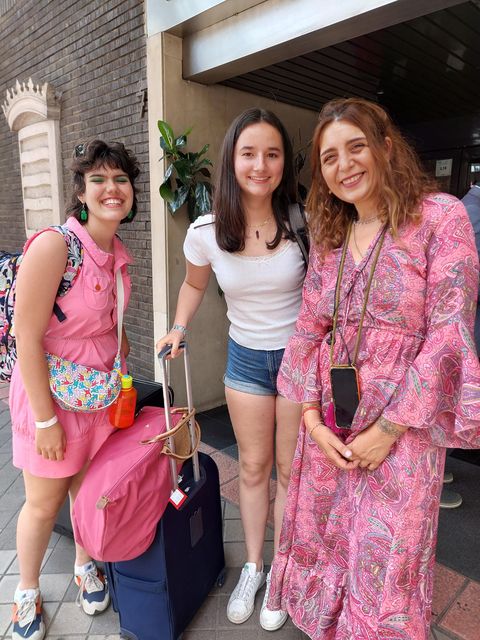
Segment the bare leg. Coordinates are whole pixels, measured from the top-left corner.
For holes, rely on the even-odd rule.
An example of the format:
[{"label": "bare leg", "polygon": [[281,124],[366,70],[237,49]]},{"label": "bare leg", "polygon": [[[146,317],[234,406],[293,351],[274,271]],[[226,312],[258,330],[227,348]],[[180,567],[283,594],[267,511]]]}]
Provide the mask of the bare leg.
[{"label": "bare leg", "polygon": [[226,388],[226,399],[239,449],[239,480],[240,508],[247,553],[247,562],[257,563],[257,570],[262,570],[263,549],[269,502],[269,483],[273,461],[274,415],[275,411],[275,396],[264,396],[249,394]]},{"label": "bare leg", "polygon": [[71,478],[50,479],[38,477],[23,471],[26,499],[19,516],[17,526],[17,551],[20,569],[20,589],[35,588],[39,586],[39,577],[42,560],[46,551],[56,517],[67,495]]},{"label": "bare leg", "polygon": [[[86,472],[88,467],[88,462],[86,466],[71,479],[72,480],[69,491],[70,503],[70,513],[72,517],[73,504],[77,495]],[[85,564],[91,560],[91,556],[75,541],[76,554],[75,559],[75,564],[80,566]]]},{"label": "bare leg", "polygon": [[292,462],[296,446],[301,416],[301,405],[292,402],[281,396],[276,396],[276,445],[275,450],[277,478],[277,486],[274,510],[274,555],[278,549],[283,516],[286,500]]}]

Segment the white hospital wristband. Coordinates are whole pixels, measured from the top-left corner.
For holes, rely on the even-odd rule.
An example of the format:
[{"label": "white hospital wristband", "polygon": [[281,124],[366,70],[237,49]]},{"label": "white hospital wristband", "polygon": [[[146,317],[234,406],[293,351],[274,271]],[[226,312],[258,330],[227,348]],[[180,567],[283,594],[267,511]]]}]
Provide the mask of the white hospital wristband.
[{"label": "white hospital wristband", "polygon": [[50,427],[54,425],[58,422],[58,419],[56,415],[46,421],[35,421],[35,425],[37,429],[45,429]]}]

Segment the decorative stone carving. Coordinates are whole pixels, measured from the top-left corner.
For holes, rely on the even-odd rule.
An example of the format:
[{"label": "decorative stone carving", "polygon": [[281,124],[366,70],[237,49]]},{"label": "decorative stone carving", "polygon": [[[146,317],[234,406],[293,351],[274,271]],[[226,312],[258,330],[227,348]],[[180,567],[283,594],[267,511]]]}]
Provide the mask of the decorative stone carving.
[{"label": "decorative stone carving", "polygon": [[9,126],[12,131],[18,131],[28,125],[46,120],[59,120],[60,116],[60,102],[61,94],[56,93],[53,87],[47,82],[42,85],[34,83],[31,77],[29,80],[21,83],[17,80],[14,88],[7,90],[7,98],[2,107]]},{"label": "decorative stone carving", "polygon": [[6,91],[7,98],[2,107],[10,129],[18,132],[26,235],[30,236],[38,230],[52,224],[61,224],[64,218],[63,209],[63,187],[62,178],[59,122],[60,114],[60,96],[49,83],[35,84],[31,78],[26,82],[16,81],[15,87]]}]

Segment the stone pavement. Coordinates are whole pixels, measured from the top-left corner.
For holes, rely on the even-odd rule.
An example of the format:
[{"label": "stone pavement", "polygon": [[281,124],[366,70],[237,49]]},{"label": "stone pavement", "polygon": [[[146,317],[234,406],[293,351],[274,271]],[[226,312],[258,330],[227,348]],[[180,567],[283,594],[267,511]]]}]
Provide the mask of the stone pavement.
[{"label": "stone pavement", "polygon": [[[184,640],[306,640],[306,636],[296,629],[289,620],[281,630],[273,634],[259,629],[258,618],[263,592],[257,596],[256,611],[244,625],[233,625],[226,620],[225,612],[228,598],[237,580],[244,558],[243,534],[238,507],[238,462],[230,456],[207,445],[201,448],[212,455],[219,466],[223,499],[225,552],[228,571],[224,587],[214,589],[184,635]],[[75,604],[76,590],[72,576],[73,542],[68,538],[53,532],[44,562],[41,582],[48,627],[47,640],[120,640],[118,618],[112,608],[96,618],[87,617]],[[11,597],[18,580],[18,568],[15,549],[15,529],[17,516],[24,499],[21,473],[11,465],[10,418],[7,403],[8,388],[0,383],[0,640],[10,638]],[[478,629],[480,617],[480,584],[469,579],[437,563],[435,586],[434,609],[435,625],[432,630],[432,638],[439,640],[478,640],[480,636]],[[270,563],[272,556],[272,528],[267,527],[265,547],[265,562]],[[275,490],[275,483],[272,479],[271,494],[272,500]]]}]

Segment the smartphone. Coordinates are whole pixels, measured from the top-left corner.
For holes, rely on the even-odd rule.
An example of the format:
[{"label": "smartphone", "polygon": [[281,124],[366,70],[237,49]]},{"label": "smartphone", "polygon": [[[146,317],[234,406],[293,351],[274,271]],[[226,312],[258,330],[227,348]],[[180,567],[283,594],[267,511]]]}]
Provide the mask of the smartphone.
[{"label": "smartphone", "polygon": [[330,371],[332,395],[334,407],[336,426],[347,429],[350,428],[359,404],[360,396],[359,379],[357,370],[353,365],[332,366]]}]

